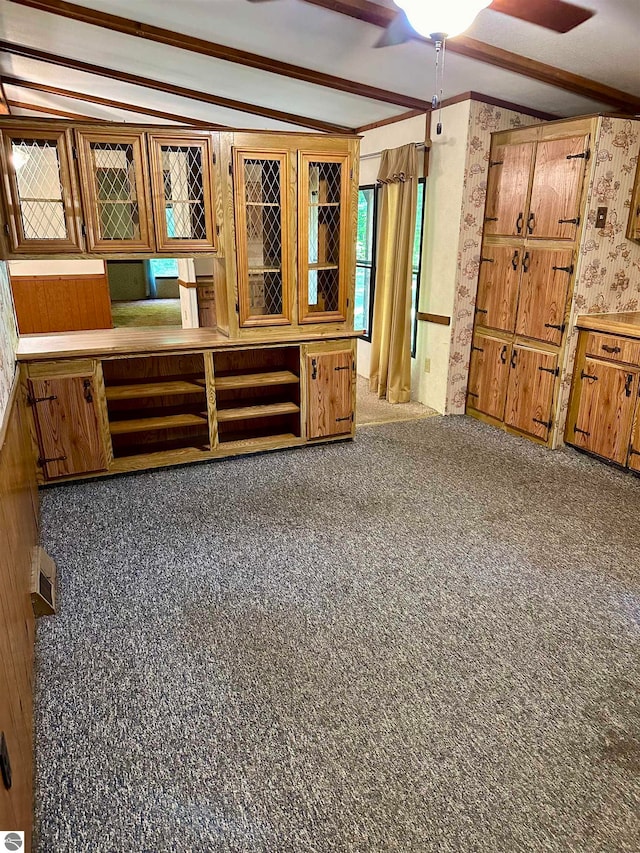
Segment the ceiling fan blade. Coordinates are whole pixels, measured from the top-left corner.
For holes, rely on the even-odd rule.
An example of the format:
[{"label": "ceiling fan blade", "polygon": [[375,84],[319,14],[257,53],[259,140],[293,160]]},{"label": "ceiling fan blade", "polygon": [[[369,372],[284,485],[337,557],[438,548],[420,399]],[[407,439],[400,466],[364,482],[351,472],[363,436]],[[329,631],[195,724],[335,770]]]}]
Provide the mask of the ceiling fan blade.
[{"label": "ceiling fan blade", "polygon": [[494,0],[488,8],[560,33],[566,33],[593,16],[594,12],[583,7],[560,0]]},{"label": "ceiling fan blade", "polygon": [[399,10],[389,25],[387,26],[379,40],[375,43],[374,47],[378,48],[402,44],[418,36],[415,31],[411,26],[403,10]]}]

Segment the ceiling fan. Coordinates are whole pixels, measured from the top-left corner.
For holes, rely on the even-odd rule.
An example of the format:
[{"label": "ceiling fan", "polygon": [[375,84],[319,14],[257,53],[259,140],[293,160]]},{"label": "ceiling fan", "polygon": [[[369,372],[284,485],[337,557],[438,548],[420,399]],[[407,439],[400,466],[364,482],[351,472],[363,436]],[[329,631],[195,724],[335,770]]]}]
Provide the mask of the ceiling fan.
[{"label": "ceiling fan", "polygon": [[[470,25],[477,14],[484,8],[499,12],[559,33],[568,32],[593,16],[594,12],[578,5],[560,0],[485,0],[446,0],[440,3],[426,3],[422,0],[397,0],[396,4],[400,8],[375,46],[383,47],[401,44],[421,35],[444,34],[449,37],[459,34]],[[442,19],[446,22],[450,13],[454,16],[450,32],[443,28]],[[433,13],[433,25],[427,23],[428,19]],[[271,0],[249,0],[249,2],[268,2]],[[428,11],[436,6],[437,12]]]}]

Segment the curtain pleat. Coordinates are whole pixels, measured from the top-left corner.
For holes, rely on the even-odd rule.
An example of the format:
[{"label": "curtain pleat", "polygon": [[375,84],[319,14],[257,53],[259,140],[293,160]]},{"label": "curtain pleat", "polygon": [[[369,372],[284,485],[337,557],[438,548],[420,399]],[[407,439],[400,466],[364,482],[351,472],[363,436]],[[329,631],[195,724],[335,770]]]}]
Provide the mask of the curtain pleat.
[{"label": "curtain pleat", "polygon": [[410,402],[411,386],[411,288],[418,177],[418,157],[415,145],[410,144],[382,152],[378,181],[382,183],[371,347],[370,388],[381,398],[385,397],[391,404]]}]

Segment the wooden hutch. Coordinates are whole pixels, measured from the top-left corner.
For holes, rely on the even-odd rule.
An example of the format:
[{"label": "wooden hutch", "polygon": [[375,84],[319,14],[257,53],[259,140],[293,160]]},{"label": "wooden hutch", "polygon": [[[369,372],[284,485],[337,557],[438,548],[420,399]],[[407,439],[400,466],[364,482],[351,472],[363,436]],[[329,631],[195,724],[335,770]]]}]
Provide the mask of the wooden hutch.
[{"label": "wooden hutch", "polygon": [[351,437],[354,433],[356,336],[353,320],[359,141],[358,137],[192,129],[3,118],[0,122],[4,212],[3,255],[5,259],[168,257],[210,256],[214,270],[209,296],[215,299],[216,327],[191,329],[127,328],[21,336],[18,352],[40,482],[61,481]]}]

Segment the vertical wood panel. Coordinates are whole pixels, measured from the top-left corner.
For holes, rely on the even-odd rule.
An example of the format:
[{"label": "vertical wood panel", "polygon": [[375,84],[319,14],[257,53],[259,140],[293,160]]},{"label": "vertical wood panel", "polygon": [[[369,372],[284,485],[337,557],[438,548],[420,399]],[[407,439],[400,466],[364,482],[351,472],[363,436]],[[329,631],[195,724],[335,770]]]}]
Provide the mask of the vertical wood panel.
[{"label": "vertical wood panel", "polygon": [[307,355],[307,377],[308,399],[307,403],[308,423],[308,439],[351,433],[353,412],[352,395],[353,354],[350,350],[333,352],[315,353]]},{"label": "vertical wood panel", "polygon": [[5,733],[12,766],[13,784],[9,792],[0,783],[0,828],[25,830],[27,839],[26,850],[30,849],[32,810],[32,708],[34,622],[30,593],[31,553],[38,540],[37,508],[38,502],[34,466],[26,429],[24,412],[16,397],[8,409],[6,437],[0,452],[0,683],[0,729]]},{"label": "vertical wood panel", "polygon": [[476,335],[473,340],[468,391],[468,402],[469,406],[492,417],[502,420],[504,415],[506,384],[508,373],[508,366],[511,355],[511,344],[501,339]]},{"label": "vertical wood panel", "polygon": [[514,330],[518,285],[521,272],[521,262],[524,252],[523,246],[495,246],[484,244],[482,251],[476,310],[476,327],[484,327],[511,332]]},{"label": "vertical wood panel", "polygon": [[529,214],[527,221],[527,235],[534,238],[563,239],[574,240],[578,232],[578,223],[562,222],[561,220],[576,219],[579,215],[586,159],[578,156],[587,150],[590,137],[578,136],[570,138],[539,142],[537,147]]},{"label": "vertical wood panel", "polygon": [[488,179],[487,200],[485,216],[485,235],[493,235],[516,236],[524,234],[524,221],[534,147],[533,142],[518,144],[497,145],[492,148]]},{"label": "vertical wood panel", "polygon": [[112,328],[111,303],[107,275],[96,275],[28,277],[12,277],[11,283],[20,334],[40,334],[54,332]]},{"label": "vertical wood panel", "polygon": [[504,423],[547,441],[552,423],[552,404],[558,358],[556,354],[514,345],[511,357]]},{"label": "vertical wood panel", "polygon": [[534,248],[525,250],[522,266],[517,317],[515,330],[517,334],[558,345],[562,342],[563,329],[569,285],[572,273],[573,249],[559,250]]}]

